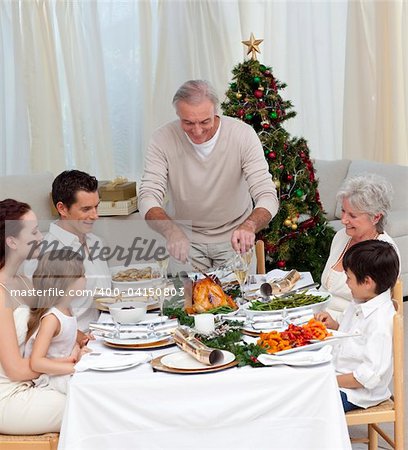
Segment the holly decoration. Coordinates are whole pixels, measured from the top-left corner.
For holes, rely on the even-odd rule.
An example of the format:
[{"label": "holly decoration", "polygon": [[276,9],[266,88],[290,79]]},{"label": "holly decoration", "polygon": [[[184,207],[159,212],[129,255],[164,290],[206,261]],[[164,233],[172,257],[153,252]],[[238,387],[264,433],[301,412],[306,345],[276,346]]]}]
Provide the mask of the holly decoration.
[{"label": "holly decoration", "polygon": [[[226,99],[222,104],[223,114],[243,120],[254,128],[260,138],[273,180],[275,184],[280,205],[279,211],[266,229],[261,231],[257,237],[265,242],[267,269],[279,268],[287,270],[294,268],[300,271],[310,271],[314,279],[318,281],[327,259],[334,231],[328,224],[324,214],[318,190],[318,182],[305,138],[292,137],[283,127],[283,123],[296,115],[291,102],[282,98],[279,92],[287,86],[275,78],[271,68],[254,59],[249,59],[235,66],[232,71],[233,79],[226,93]],[[251,34],[251,41],[245,41],[248,46],[256,42],[256,51],[251,46],[253,58],[259,51],[258,45],[262,40],[256,40]],[[243,94],[238,99],[237,93]]]}]

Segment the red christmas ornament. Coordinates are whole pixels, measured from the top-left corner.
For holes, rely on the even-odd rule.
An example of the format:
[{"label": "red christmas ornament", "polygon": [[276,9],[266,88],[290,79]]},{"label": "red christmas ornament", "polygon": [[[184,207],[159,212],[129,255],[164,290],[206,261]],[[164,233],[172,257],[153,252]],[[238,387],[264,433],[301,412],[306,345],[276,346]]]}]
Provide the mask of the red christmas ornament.
[{"label": "red christmas ornament", "polygon": [[286,261],[282,260],[278,260],[280,261],[277,261],[277,266],[280,268],[284,268],[286,265]]},{"label": "red christmas ornament", "polygon": [[271,74],[270,70],[265,70],[264,73],[264,75],[268,76],[271,75]]},{"label": "red christmas ornament", "polygon": [[284,149],[286,150],[288,148],[288,144],[286,143],[284,143]]},{"label": "red christmas ornament", "polygon": [[293,176],[289,174],[288,174],[286,178],[287,178],[288,182],[289,181],[293,180]]},{"label": "red christmas ornament", "polygon": [[270,127],[270,123],[268,122],[262,122],[262,127],[265,129],[269,129]]},{"label": "red christmas ornament", "polygon": [[261,109],[265,108],[266,105],[265,104],[263,101],[259,101],[257,105],[259,109]]},{"label": "red christmas ornament", "polygon": [[264,93],[262,90],[257,89],[257,90],[254,91],[254,96],[259,99],[263,97]]},{"label": "red christmas ornament", "polygon": [[315,177],[313,172],[310,172],[309,176],[309,180],[312,182],[315,181]]},{"label": "red christmas ornament", "polygon": [[285,166],[282,164],[280,165],[279,165],[278,169],[282,171],[283,170]]},{"label": "red christmas ornament", "polygon": [[272,151],[272,152],[269,153],[268,156],[270,159],[275,159],[276,157],[276,153]]},{"label": "red christmas ornament", "polygon": [[301,151],[300,154],[300,156],[303,160],[306,156],[305,152]]},{"label": "red christmas ornament", "polygon": [[239,117],[240,117],[244,116],[245,112],[245,110],[243,109],[239,109],[237,113]]}]

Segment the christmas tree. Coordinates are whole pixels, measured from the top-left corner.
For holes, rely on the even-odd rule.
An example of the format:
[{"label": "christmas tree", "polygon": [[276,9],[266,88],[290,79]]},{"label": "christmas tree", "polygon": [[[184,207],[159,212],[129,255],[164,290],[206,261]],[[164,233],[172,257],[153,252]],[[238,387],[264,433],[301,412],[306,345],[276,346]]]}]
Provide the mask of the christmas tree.
[{"label": "christmas tree", "polygon": [[278,92],[287,87],[273,76],[271,67],[261,64],[256,58],[261,40],[256,40],[251,33],[251,40],[242,42],[249,47],[248,53],[252,52],[252,58],[233,67],[233,79],[226,94],[227,99],[221,104],[225,115],[239,118],[253,127],[260,138],[273,180],[276,186],[280,207],[278,213],[270,223],[268,228],[260,232],[257,237],[265,242],[266,260],[268,270],[275,268],[287,270],[310,271],[315,280],[319,280],[329,253],[334,231],[327,223],[319,196],[318,184],[306,139],[293,137],[281,126],[285,121],[295,116],[291,102],[283,99]]}]

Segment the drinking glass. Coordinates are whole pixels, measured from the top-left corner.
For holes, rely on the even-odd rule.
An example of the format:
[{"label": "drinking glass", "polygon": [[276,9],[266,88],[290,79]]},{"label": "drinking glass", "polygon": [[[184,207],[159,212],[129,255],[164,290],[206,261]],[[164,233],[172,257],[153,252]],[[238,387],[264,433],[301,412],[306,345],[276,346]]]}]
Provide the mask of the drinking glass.
[{"label": "drinking glass", "polygon": [[164,307],[164,302],[166,297],[165,295],[165,291],[167,288],[167,282],[165,281],[161,283],[156,287],[157,299],[158,297],[158,299],[160,311],[160,323],[163,324],[165,320],[164,319],[164,315],[163,311]]},{"label": "drinking glass", "polygon": [[169,261],[170,257],[168,253],[167,253],[161,257],[156,259],[156,262],[160,269],[161,277],[161,278],[167,281],[168,277],[167,274],[167,270],[169,265]]},{"label": "drinking glass", "polygon": [[233,267],[234,273],[239,283],[240,287],[241,294],[241,298],[244,303],[245,300],[244,290],[245,282],[247,277],[248,269],[248,265],[244,258],[239,254],[236,254],[233,261]]}]

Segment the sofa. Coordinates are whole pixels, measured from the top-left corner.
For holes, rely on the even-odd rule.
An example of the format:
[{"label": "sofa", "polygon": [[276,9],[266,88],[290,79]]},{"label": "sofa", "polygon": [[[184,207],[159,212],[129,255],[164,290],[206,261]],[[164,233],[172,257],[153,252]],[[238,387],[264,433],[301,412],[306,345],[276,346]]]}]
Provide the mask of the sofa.
[{"label": "sofa", "polygon": [[[400,251],[402,260],[401,275],[404,288],[404,295],[408,295],[408,188],[408,167],[367,161],[338,160],[334,161],[316,160],[314,165],[319,183],[319,190],[323,206],[330,224],[337,230],[341,227],[341,206],[336,200],[336,193],[345,178],[358,174],[372,172],[383,176],[391,182],[394,188],[394,200],[386,228],[387,232],[393,237]],[[12,198],[29,203],[40,219],[40,231],[46,231],[51,221],[56,219],[52,215],[50,205],[50,190],[53,178],[52,173],[38,173],[40,174],[8,176],[0,177],[0,199]],[[95,233],[99,235],[104,239],[104,243],[112,248],[119,246],[128,249],[136,237],[149,235],[151,239],[151,233],[138,213],[134,213],[128,216],[101,217],[95,225]],[[109,260],[109,265],[119,265],[116,257]],[[147,252],[146,247],[142,251]]]},{"label": "sofa", "polygon": [[393,238],[400,252],[401,258],[401,278],[403,282],[403,292],[404,296],[408,296],[408,166],[381,163],[363,160],[348,160],[344,159],[331,161],[321,160],[315,160],[314,165],[319,183],[319,191],[322,203],[328,220],[331,226],[337,231],[342,227],[341,220],[341,204],[336,199],[337,192],[345,179],[354,176],[369,173],[374,173],[383,176],[392,184],[394,191],[392,206],[385,229],[389,235]]}]

